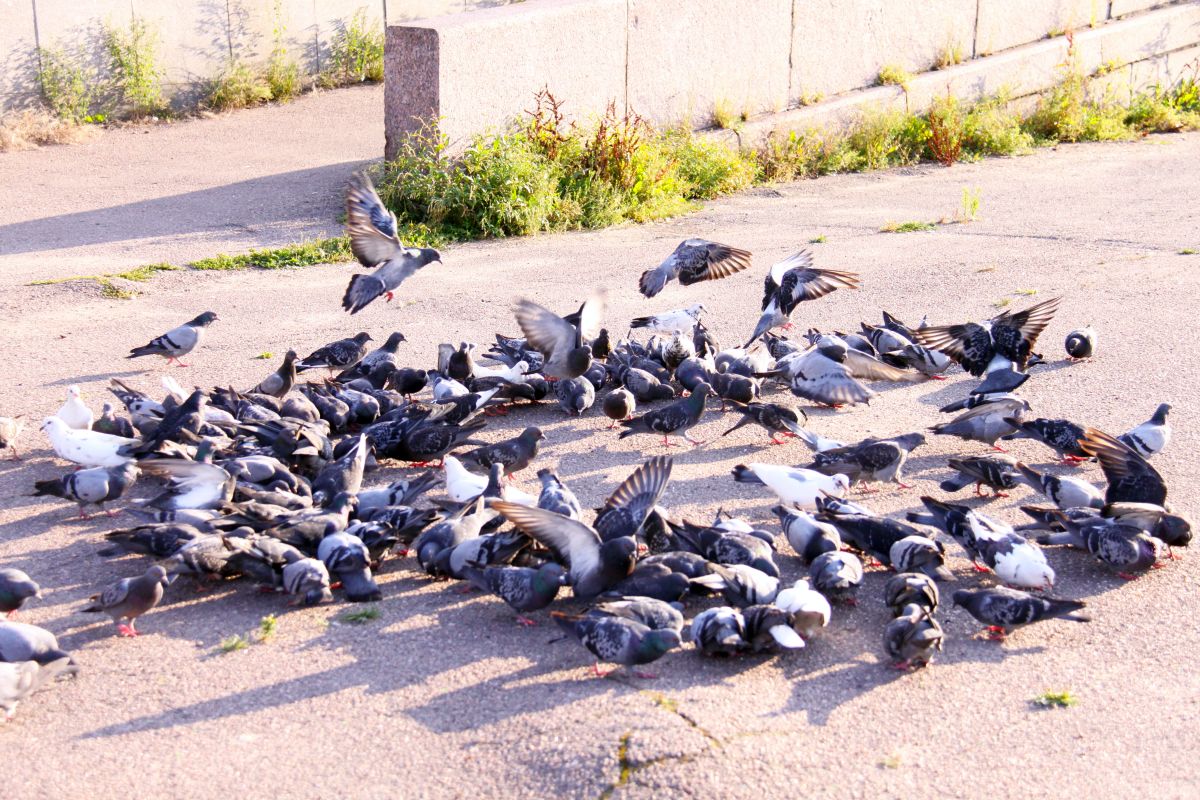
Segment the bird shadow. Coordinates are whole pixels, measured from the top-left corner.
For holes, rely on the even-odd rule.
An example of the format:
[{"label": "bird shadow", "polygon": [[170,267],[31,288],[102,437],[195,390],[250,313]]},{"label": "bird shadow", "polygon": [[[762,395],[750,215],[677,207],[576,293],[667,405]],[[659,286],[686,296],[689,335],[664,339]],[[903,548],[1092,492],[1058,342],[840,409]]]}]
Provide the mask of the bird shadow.
[{"label": "bird shadow", "polygon": [[113,378],[124,378],[142,375],[152,370],[148,369],[134,369],[117,372],[95,373],[96,374],[74,376],[42,384],[46,387],[56,387],[77,384],[86,384],[102,382],[106,382]]}]

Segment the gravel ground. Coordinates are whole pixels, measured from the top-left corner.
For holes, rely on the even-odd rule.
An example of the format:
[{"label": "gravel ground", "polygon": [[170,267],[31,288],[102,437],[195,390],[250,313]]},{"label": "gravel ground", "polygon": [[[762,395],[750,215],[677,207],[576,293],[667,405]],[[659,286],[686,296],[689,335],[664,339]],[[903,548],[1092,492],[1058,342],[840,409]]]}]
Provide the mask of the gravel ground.
[{"label": "gravel ground", "polygon": [[[97,544],[116,521],[75,522],[67,505],[28,497],[32,481],[64,472],[35,428],[75,381],[97,411],[113,375],[155,392],[163,367],[122,358],[129,348],[208,308],[221,315],[190,368],[170,371],[185,384],[253,386],[290,346],[302,352],[363,328],[379,340],[397,328],[409,336],[400,354],[412,364],[429,365],[439,341],[488,340],[494,331],[512,332],[511,300],[522,294],[566,312],[593,287],[609,287],[609,323],[701,301],[720,341],[739,343],[754,324],[765,267],[813,239],[817,265],[860,271],[863,286],[800,307],[799,326],[850,328],[886,309],[908,320],[962,321],[1060,294],[1065,299],[1040,348],[1049,360],[1023,392],[1039,415],[1066,417],[1118,433],[1147,418],[1159,401],[1174,402],[1175,440],[1157,460],[1178,511],[1197,517],[1195,391],[1200,355],[1187,333],[1200,292],[1199,258],[1177,252],[1200,246],[1194,190],[1200,180],[1200,136],[1191,133],[1119,145],[1076,146],[979,164],[834,177],[748,192],[688,217],[654,225],[459,246],[405,285],[392,304],[375,303],[352,320],[337,307],[352,266],[325,266],[294,271],[162,275],[131,301],[110,300],[81,285],[23,286],[25,276],[78,267],[86,252],[90,271],[125,265],[143,219],[121,211],[141,204],[152,219],[178,208],[175,199],[121,197],[119,207],[55,213],[109,216],[123,231],[72,246],[3,237],[0,413],[29,415],[24,462],[0,462],[0,563],[28,570],[47,591],[20,618],[52,629],[83,665],[81,675],[31,699],[0,732],[7,797],[88,796],[462,797],[852,796],[1195,797],[1200,677],[1194,668],[1200,604],[1193,554],[1128,584],[1076,552],[1050,551],[1060,595],[1087,598],[1093,623],[1049,622],[1018,632],[1002,645],[973,638],[979,626],[962,611],[945,609],[946,650],[929,670],[899,675],[881,661],[883,573],[868,573],[857,608],[836,607],[833,623],[801,653],[712,662],[685,648],[657,662],[658,680],[589,677],[590,655],[546,624],[520,629],[503,603],[424,578],[405,560],[385,566],[380,618],[359,627],[340,620],[346,603],[296,611],[233,581],[203,595],[178,582],[129,641],[77,608],[99,586],[144,569],[139,558],[101,559]],[[710,444],[674,451],[676,468],[664,501],[680,515],[706,520],[721,506],[775,530],[769,495],[728,477],[738,462],[806,463],[802,444],[774,447],[753,427],[717,439],[733,420],[712,410],[692,433]],[[598,504],[643,457],[663,451],[648,435],[618,441],[598,412],[573,422],[549,405],[490,422],[485,437],[499,440],[532,423],[547,431],[539,464],[556,468],[588,505]],[[939,420],[936,407],[965,395],[972,383],[956,372],[948,381],[886,388],[868,408],[810,411],[810,428],[843,441],[923,429]],[[753,249],[756,266],[721,283],[669,288],[652,302],[636,295],[636,276],[692,234]],[[945,458],[984,447],[933,437],[908,463],[913,490],[890,487],[865,499],[880,512],[901,513],[948,476]],[[977,187],[983,200],[978,221],[909,234],[879,233],[884,222],[954,217],[964,187]],[[1062,361],[1065,333],[1087,322],[1100,331],[1099,357],[1075,366]],[[281,620],[274,639],[227,655],[216,646],[224,637],[252,630],[268,612]],[[172,257],[170,227],[150,230],[157,245],[137,245],[138,263]],[[1073,709],[1036,710],[1033,696],[1066,688],[1080,698]],[[986,503],[988,513],[1016,522],[1027,493]],[[985,584],[951,543],[955,587]],[[0,233],[47,231],[48,221],[12,213]],[[1039,466],[1054,459],[1048,448],[1023,440],[1013,454]],[[791,554],[781,559],[787,580],[802,574]],[[390,466],[369,478],[382,483],[406,471]],[[336,161],[338,185],[354,165]],[[259,192],[242,204],[273,203]],[[1094,465],[1075,472],[1099,481]]]}]

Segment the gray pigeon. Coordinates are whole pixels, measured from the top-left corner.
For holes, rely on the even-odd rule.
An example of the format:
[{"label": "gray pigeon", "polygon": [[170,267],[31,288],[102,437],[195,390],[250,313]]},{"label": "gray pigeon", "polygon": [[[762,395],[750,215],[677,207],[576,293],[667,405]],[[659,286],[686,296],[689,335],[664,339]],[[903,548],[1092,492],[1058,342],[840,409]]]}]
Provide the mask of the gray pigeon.
[{"label": "gray pigeon", "polygon": [[42,597],[39,585],[21,570],[14,568],[0,568],[0,613],[6,614],[8,619],[12,619],[28,599]]},{"label": "gray pigeon", "polygon": [[884,587],[884,601],[896,618],[907,612],[906,606],[914,604],[931,614],[937,610],[940,600],[940,593],[936,582],[929,576],[922,573],[900,573],[889,578]]},{"label": "gray pigeon", "polygon": [[626,618],[644,625],[652,630],[673,630],[682,635],[684,621],[680,604],[667,602],[656,598],[644,596],[625,596],[621,598],[599,603],[587,611],[587,615],[597,617],[608,617],[613,616]]},{"label": "gray pigeon", "polygon": [[1053,515],[1065,530],[1066,536],[1038,539],[1050,543],[1065,543],[1089,552],[1124,579],[1133,581],[1138,574],[1153,568],[1166,551],[1165,543],[1147,533],[1139,527],[1113,519],[1086,516],[1078,519],[1064,511]]},{"label": "gray pigeon", "polygon": [[[167,571],[161,565],[153,565],[142,576],[135,578],[125,578],[108,586],[102,593],[91,597],[91,602],[81,610],[88,613],[106,613],[114,620],[120,635],[134,637],[139,635],[135,627],[135,619],[155,607],[160,601],[168,581]],[[121,620],[128,620],[127,624]]]},{"label": "gray pigeon", "polygon": [[381,600],[382,593],[374,579],[369,565],[370,556],[366,546],[360,538],[343,531],[324,536],[318,547],[317,556],[342,584],[347,600],[351,602],[371,602]]},{"label": "gray pigeon", "polygon": [[1047,497],[1060,509],[1087,507],[1099,509],[1105,505],[1103,493],[1089,482],[1077,478],[1056,476],[1049,473],[1040,473],[1024,464],[1019,462],[1015,465],[1020,475],[1019,481]]},{"label": "gray pigeon", "polygon": [[103,404],[101,416],[92,423],[92,430],[125,438],[134,438],[138,435],[129,419],[115,415],[113,405],[107,402]]},{"label": "gray pigeon", "polygon": [[982,376],[994,359],[999,356],[1016,363],[1018,369],[1024,370],[1038,338],[1052,319],[1061,298],[1052,298],[1018,312],[1006,312],[982,323],[968,323],[943,326],[931,326],[913,331],[917,343],[942,352],[949,356],[971,374],[977,377]]},{"label": "gray pigeon", "polygon": [[523,614],[547,607],[557,596],[560,588],[566,582],[566,576],[561,566],[554,562],[547,562],[536,569],[503,565],[490,565],[482,568],[469,566],[462,570],[464,577],[476,587],[500,597],[511,608],[519,614],[516,619],[518,624],[528,626],[537,624]]},{"label": "gray pigeon", "polygon": [[779,591],[780,583],[779,579],[751,566],[743,564],[725,566],[713,563],[709,566],[710,574],[693,579],[695,583],[708,589],[721,592],[727,602],[742,608],[754,605],[767,604],[773,602]]},{"label": "gray pigeon", "polygon": [[458,460],[469,468],[475,467],[477,471],[486,471],[494,464],[500,464],[504,475],[509,476],[526,468],[538,456],[539,442],[546,437],[538,427],[526,427],[517,437],[493,444],[480,447],[460,455]]},{"label": "gray pigeon", "polygon": [[[613,663],[623,666],[643,665],[658,660],[670,650],[682,644],[680,634],[674,629],[653,630],[638,622],[619,616],[574,615],[555,611],[550,614],[560,627],[579,640],[598,660],[593,666],[595,674],[602,677],[610,674],[600,672],[599,662]],[[635,671],[635,675],[642,678],[657,677],[650,673]]]},{"label": "gray pigeon", "polygon": [[745,620],[741,612],[731,607],[725,606],[707,609],[696,616],[693,620],[689,630],[689,637],[703,655],[732,657],[749,647],[745,639]]},{"label": "gray pigeon", "polygon": [[297,354],[295,350],[288,350],[280,367],[251,390],[251,393],[267,395],[271,397],[281,398],[288,394],[295,384],[297,371],[296,366]]},{"label": "gray pigeon", "polygon": [[1065,349],[1070,359],[1075,360],[1083,360],[1090,359],[1094,354],[1097,342],[1097,336],[1091,325],[1075,330],[1069,333],[1065,340]]},{"label": "gray pigeon", "polygon": [[0,662],[13,663],[32,660],[44,665],[60,659],[66,659],[71,664],[75,663],[71,655],[61,649],[55,636],[50,631],[35,625],[11,621],[0,621]]},{"label": "gray pigeon", "polygon": [[584,375],[592,363],[593,356],[590,342],[598,336],[604,311],[604,301],[602,295],[594,294],[585,301],[577,314],[578,324],[574,324],[543,307],[526,299],[519,300],[514,310],[515,317],[530,347],[542,354],[545,361],[541,372],[548,378],[575,378]]},{"label": "gray pigeon", "polygon": [[65,672],[73,669],[65,658],[43,665],[30,661],[15,663],[0,662],[0,710],[4,711],[3,720],[11,719],[20,703]]},{"label": "gray pigeon", "polygon": [[672,446],[667,434],[680,434],[690,443],[694,445],[703,444],[703,441],[692,439],[687,433],[690,428],[699,422],[705,410],[707,397],[713,392],[707,383],[701,383],[689,396],[661,408],[652,410],[632,419],[619,423],[627,429],[617,437],[621,439],[640,433],[655,433],[663,435],[663,446]]},{"label": "gray pigeon", "polygon": [[648,298],[658,295],[669,281],[677,279],[685,287],[702,281],[724,278],[748,268],[751,264],[751,253],[745,250],[698,238],[684,240],[658,267],[644,271],[639,281],[639,289],[642,295]]},{"label": "gray pigeon", "polygon": [[1085,459],[1086,455],[1079,444],[1084,434],[1084,427],[1065,419],[1052,419],[1040,418],[1029,420],[1010,418],[1005,420],[1018,429],[1015,433],[1004,436],[1005,440],[1028,438],[1039,441],[1055,450],[1060,459],[1067,463],[1076,463]]},{"label": "gray pigeon", "polygon": [[777,370],[795,395],[820,404],[834,407],[866,403],[876,394],[859,380],[913,382],[925,380],[926,376],[920,373],[901,370],[851,348],[829,336],[823,336],[816,345],[801,353],[786,357],[777,363]]},{"label": "gray pigeon", "polygon": [[1145,503],[1166,507],[1167,487],[1160,473],[1132,448],[1115,438],[1097,429],[1088,428],[1079,443],[1083,452],[1098,459],[1108,484],[1105,495],[1105,503],[1118,503],[1122,502]]},{"label": "gray pigeon", "polygon": [[553,385],[554,392],[560,406],[569,416],[578,417],[594,405],[596,394],[595,385],[585,377],[579,376],[573,378],[556,380]]},{"label": "gray pigeon", "polygon": [[[1003,448],[996,445],[998,439],[1016,432],[1019,428],[1009,420],[1018,420],[1030,407],[1027,401],[1010,394],[981,395],[966,402],[966,410],[949,422],[937,424],[929,429],[935,434],[953,436],[970,441],[979,441],[1003,452]],[[941,410],[957,410],[958,404],[953,404]]]},{"label": "gray pigeon", "polygon": [[630,367],[620,371],[618,374],[624,385],[634,396],[638,403],[648,403],[665,399],[673,399],[676,395],[674,387],[664,383],[657,377],[650,372],[640,368]]},{"label": "gray pigeon", "polygon": [[893,660],[893,667],[900,670],[906,670],[912,667],[922,668],[928,665],[932,659],[934,651],[941,651],[944,633],[940,625],[933,617],[929,610],[916,604],[909,604],[885,627],[883,639],[885,651]]},{"label": "gray pigeon", "polygon": [[585,599],[593,597],[610,588],[633,571],[637,546],[632,536],[623,536],[603,541],[595,529],[579,520],[573,520],[540,508],[531,508],[503,501],[492,501],[491,508],[499,512],[525,534],[549,548],[568,569],[568,583],[572,585],[576,596]]},{"label": "gray pigeon", "polygon": [[366,434],[360,434],[353,447],[339,459],[327,463],[313,480],[311,485],[314,505],[323,505],[341,492],[357,495],[361,489],[365,467],[371,450]]},{"label": "gray pigeon", "polygon": [[993,489],[995,497],[1008,497],[1006,491],[1018,485],[1021,476],[1017,470],[1015,460],[1007,457],[982,456],[967,458],[948,458],[948,466],[960,474],[940,482],[940,488],[947,492],[957,492],[972,482],[976,484],[976,495],[982,496],[982,486],[986,485]]},{"label": "gray pigeon", "polygon": [[784,534],[792,548],[806,563],[810,563],[822,553],[840,550],[842,546],[842,540],[836,527],[817,518],[805,511],[777,504],[772,510],[780,520]]},{"label": "gray pigeon", "polygon": [[552,471],[548,469],[540,469],[537,474],[542,486],[537,503],[537,507],[574,519],[582,519],[582,510],[578,499],[572,490]]},{"label": "gray pigeon", "polygon": [[635,537],[641,532],[651,512],[658,503],[670,479],[673,463],[671,457],[657,456],[647,460],[624,480],[597,511],[594,526],[603,541],[624,537]]},{"label": "gray pigeon", "polygon": [[374,340],[365,332],[361,332],[352,337],[335,341],[319,348],[308,356],[297,363],[296,368],[297,373],[316,368],[323,368],[331,370],[343,370],[356,364],[365,356],[367,343]]},{"label": "gray pigeon", "polygon": [[852,482],[893,481],[903,488],[912,488],[911,484],[905,484],[902,480],[901,471],[905,461],[912,450],[926,443],[922,433],[912,433],[886,439],[870,438],[852,446],[827,450],[817,454],[808,468],[826,475],[845,474]]},{"label": "gray pigeon", "polygon": [[1089,617],[1073,615],[1087,605],[1084,601],[1063,599],[1030,594],[1026,592],[1005,587],[995,587],[976,590],[958,590],[953,594],[954,605],[965,608],[970,615],[987,626],[992,638],[1003,639],[1016,628],[1047,619],[1059,618],[1077,622],[1089,622]]},{"label": "gray pigeon", "polygon": [[603,414],[613,421],[609,429],[615,428],[618,422],[630,419],[636,409],[636,400],[634,395],[629,389],[622,387],[606,394],[602,406]]},{"label": "gray pigeon", "polygon": [[218,318],[214,312],[206,311],[188,322],[183,324],[152,340],[146,345],[132,349],[127,357],[131,359],[149,355],[158,355],[166,358],[169,365],[173,361],[180,366],[188,366],[179,359],[189,354],[200,344],[206,327]]},{"label": "gray pigeon", "polygon": [[1171,434],[1171,428],[1166,416],[1173,407],[1168,403],[1161,403],[1150,419],[1116,438],[1141,456],[1147,459],[1163,450],[1170,440]]},{"label": "gray pigeon", "polygon": [[237,480],[223,468],[207,460],[211,455],[211,440],[206,440],[199,446],[196,461],[172,458],[150,459],[141,461],[141,468],[146,474],[167,479],[169,483],[166,491],[146,502],[144,506],[166,510],[195,509],[217,509],[232,499]]},{"label": "gray pigeon", "polygon": [[807,415],[803,410],[786,405],[777,403],[752,402],[736,409],[742,412],[741,420],[721,435],[725,436],[750,423],[755,423],[767,430],[773,444],[784,444],[786,440],[780,441],[776,436],[793,437],[801,435],[803,427],[807,420]]},{"label": "gray pigeon", "polygon": [[353,314],[361,310],[382,294],[390,302],[393,298],[393,292],[405,280],[427,264],[441,261],[438,250],[427,248],[407,248],[398,240],[395,216],[384,206],[365,172],[357,172],[352,178],[346,194],[346,229],[351,242],[351,249],[359,263],[375,270],[370,274],[354,274],[342,300],[343,308]]},{"label": "gray pigeon", "polygon": [[[34,496],[56,496],[79,503],[79,519],[88,519],[85,509],[88,504],[95,504],[102,512],[104,503],[120,499],[133,485],[140,474],[139,467],[132,461],[127,461],[115,467],[95,467],[69,473],[58,479],[36,481]],[[117,513],[107,509],[109,517]]]},{"label": "gray pigeon", "polygon": [[863,567],[861,561],[852,553],[837,551],[823,553],[813,560],[809,568],[809,575],[813,588],[820,592],[832,601],[840,601],[850,605],[857,605],[856,593],[863,580]]},{"label": "gray pigeon", "polygon": [[306,557],[293,559],[282,568],[282,588],[294,598],[289,604],[296,605],[314,605],[332,600],[330,574],[324,562],[315,558]]}]

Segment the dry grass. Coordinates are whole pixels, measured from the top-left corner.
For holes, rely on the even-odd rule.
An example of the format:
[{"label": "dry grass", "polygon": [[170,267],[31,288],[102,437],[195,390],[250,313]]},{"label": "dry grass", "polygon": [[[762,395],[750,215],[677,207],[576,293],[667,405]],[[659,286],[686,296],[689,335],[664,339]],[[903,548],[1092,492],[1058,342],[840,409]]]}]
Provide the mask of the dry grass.
[{"label": "dry grass", "polygon": [[91,137],[96,129],[86,126],[74,125],[64,121],[44,110],[38,109],[27,109],[8,113],[0,117],[0,152],[30,149],[38,146],[79,142]]}]

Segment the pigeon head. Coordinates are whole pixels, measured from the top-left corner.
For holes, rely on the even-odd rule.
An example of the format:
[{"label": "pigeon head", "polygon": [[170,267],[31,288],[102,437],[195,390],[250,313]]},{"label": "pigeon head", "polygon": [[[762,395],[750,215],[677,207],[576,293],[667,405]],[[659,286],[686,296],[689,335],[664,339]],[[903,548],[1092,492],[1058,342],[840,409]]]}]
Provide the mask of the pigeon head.
[{"label": "pigeon head", "polygon": [[357,500],[355,495],[348,492],[339,492],[333,499],[328,507],[331,512],[340,513],[348,509],[354,508],[357,504]]},{"label": "pigeon head", "polygon": [[40,429],[51,436],[59,435],[68,427],[59,417],[55,416],[46,418],[41,425]]},{"label": "pigeon head", "polygon": [[844,495],[850,489],[850,479],[844,474],[838,473],[832,476],[832,479],[835,484],[841,491]]},{"label": "pigeon head", "polygon": [[1020,577],[1022,584],[1027,583],[1041,588],[1048,591],[1053,588],[1056,577],[1054,570],[1046,564],[1042,563],[1035,563],[1030,565],[1029,570],[1022,569]]},{"label": "pigeon head", "polygon": [[1161,425],[1165,423],[1167,418],[1168,412],[1172,410],[1172,405],[1169,403],[1162,403],[1157,408],[1151,420],[1156,424]]},{"label": "pigeon head", "polygon": [[1191,523],[1184,517],[1173,514],[1163,514],[1153,533],[1154,536],[1170,546],[1186,546],[1192,539]]},{"label": "pigeon head", "polygon": [[686,313],[693,318],[697,318],[706,311],[705,307],[701,304],[697,303],[690,306],[686,309]]},{"label": "pigeon head", "polygon": [[562,566],[555,562],[547,562],[538,568],[533,578],[533,586],[535,591],[548,593],[555,592],[567,582],[567,576]]},{"label": "pigeon head", "polygon": [[419,265],[422,266],[435,262],[441,263],[441,255],[436,249],[430,248],[420,248],[416,259]]},{"label": "pigeon head", "polygon": [[284,361],[284,365],[290,365],[295,362],[298,356],[295,350],[290,350],[285,354]]},{"label": "pigeon head", "polygon": [[353,341],[360,345],[363,345],[368,342],[373,341],[369,334],[365,332],[360,332],[353,337]]},{"label": "pigeon head", "polygon": [[639,659],[645,659],[649,661],[655,660],[674,648],[681,646],[681,638],[679,633],[673,629],[651,630],[642,637],[637,646]]},{"label": "pigeon head", "polygon": [[906,451],[910,451],[926,443],[926,438],[923,433],[915,432],[896,437],[893,441]]},{"label": "pigeon head", "polygon": [[155,565],[148,568],[143,577],[149,581],[161,584],[164,588],[169,584],[168,574],[165,568],[160,565]]},{"label": "pigeon head", "polygon": [[544,433],[539,428],[531,426],[526,428],[520,435],[521,439],[528,442],[534,442],[542,440],[546,438]]},{"label": "pigeon head", "polygon": [[75,399],[79,399],[81,395],[81,391],[79,385],[71,384],[67,389],[68,398]]},{"label": "pigeon head", "polygon": [[406,338],[403,333],[397,331],[391,334],[386,341],[382,349],[388,352],[395,352],[395,351],[400,343],[406,341]]},{"label": "pigeon head", "polygon": [[215,312],[210,311],[206,311],[188,322],[187,325],[194,327],[204,327],[219,319]]}]

